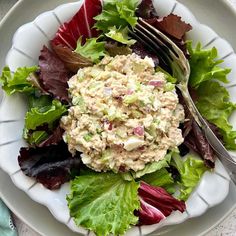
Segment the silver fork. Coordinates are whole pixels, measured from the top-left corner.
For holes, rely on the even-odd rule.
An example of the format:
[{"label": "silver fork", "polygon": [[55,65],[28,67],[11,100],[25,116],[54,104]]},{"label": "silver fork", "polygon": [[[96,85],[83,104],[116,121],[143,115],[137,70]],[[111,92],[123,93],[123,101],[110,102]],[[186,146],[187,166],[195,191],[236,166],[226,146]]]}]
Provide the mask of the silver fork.
[{"label": "silver fork", "polygon": [[227,170],[228,170],[231,178],[236,186],[236,162],[231,156],[223,145],[215,135],[210,128],[205,120],[201,115],[195,105],[189,93],[188,88],[188,83],[190,75],[190,66],[188,61],[184,54],[178,47],[174,42],[161,32],[149,24],[141,18],[139,18],[134,30],[130,30],[130,34],[135,38],[156,52],[163,65],[170,66],[172,70],[173,75],[178,81],[176,86],[178,87],[182,95],[191,114],[199,126],[202,130],[209,143],[216,153],[219,159]]}]

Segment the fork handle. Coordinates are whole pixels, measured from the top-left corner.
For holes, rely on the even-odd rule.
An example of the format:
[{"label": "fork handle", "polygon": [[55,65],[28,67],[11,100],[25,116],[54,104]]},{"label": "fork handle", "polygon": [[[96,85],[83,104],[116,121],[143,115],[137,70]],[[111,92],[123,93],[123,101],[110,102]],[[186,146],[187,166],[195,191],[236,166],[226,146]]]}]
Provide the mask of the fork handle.
[{"label": "fork handle", "polygon": [[185,83],[184,84],[180,83],[176,85],[179,89],[184,99],[185,103],[187,107],[194,119],[197,123],[200,128],[202,128],[201,114],[200,114],[193,101],[192,100],[187,87]]}]

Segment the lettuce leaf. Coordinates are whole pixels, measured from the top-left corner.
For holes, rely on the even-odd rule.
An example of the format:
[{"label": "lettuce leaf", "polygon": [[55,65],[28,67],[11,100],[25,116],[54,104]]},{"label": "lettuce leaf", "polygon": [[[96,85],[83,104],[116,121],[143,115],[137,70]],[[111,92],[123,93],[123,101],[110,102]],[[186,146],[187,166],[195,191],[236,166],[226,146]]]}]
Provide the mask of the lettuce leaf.
[{"label": "lettuce leaf", "polygon": [[[50,134],[47,133],[47,137],[44,137],[44,138],[39,141],[41,142],[36,143],[38,147],[44,147],[58,144],[59,143],[63,140],[63,135],[64,131],[60,126],[59,124],[57,127],[58,128],[53,129],[53,131],[49,133],[52,133]],[[34,133],[37,132],[36,130]]]},{"label": "lettuce leaf", "polygon": [[124,28],[129,25],[133,27],[135,26],[137,22],[137,18],[135,15],[135,10],[136,10],[139,3],[139,1],[137,0],[119,0],[121,1],[115,0],[111,0],[107,1],[104,1],[103,9],[101,14],[93,18],[98,22],[94,23],[96,28],[105,32],[111,27],[115,26],[119,27]]},{"label": "lettuce leaf", "polygon": [[169,165],[169,163],[171,159],[173,153],[172,151],[168,153],[165,157],[165,158],[157,162],[153,162],[146,165],[144,169],[136,172],[131,172],[133,177],[135,178],[139,178],[147,174],[149,174],[161,169],[165,167],[168,167]]},{"label": "lettuce leaf", "polygon": [[65,23],[61,25],[52,41],[51,40],[51,45],[56,46],[60,45],[61,46],[69,48],[73,51],[76,47],[77,41],[81,36],[83,37],[82,42],[84,43],[86,39],[86,38],[97,37],[99,33],[96,29],[92,28],[95,22],[94,17],[95,16],[101,13],[102,8],[102,4],[100,0],[84,0],[82,5],[79,10],[73,17],[70,21]]},{"label": "lettuce leaf", "polygon": [[141,179],[143,181],[153,186],[156,186],[164,188],[168,193],[172,194],[174,193],[176,189],[175,188],[175,182],[173,178],[172,177],[171,173],[168,172],[166,168],[163,168],[153,173],[144,175]]},{"label": "lettuce leaf", "polygon": [[2,85],[3,90],[9,95],[11,95],[17,92],[24,93],[28,93],[26,94],[33,93],[35,90],[35,88],[27,79],[30,75],[31,74],[35,72],[39,69],[37,66],[32,66],[34,67],[24,67],[18,68],[14,74],[12,76],[12,74],[9,67],[4,67],[0,78],[0,82]]},{"label": "lettuce leaf", "polygon": [[115,25],[114,27],[111,27],[109,32],[105,34],[108,37],[120,43],[128,45],[132,45],[137,41],[133,39],[131,39],[128,35],[128,27],[127,27],[123,29],[121,28],[122,29],[117,29]]},{"label": "lettuce leaf", "polygon": [[46,139],[48,138],[48,133],[46,131],[42,130],[37,130],[31,133],[29,133],[27,129],[24,129],[24,134],[23,136],[31,146],[36,145],[36,146],[38,145]]},{"label": "lettuce leaf", "polygon": [[97,42],[97,38],[93,38],[87,39],[85,44],[83,46],[82,43],[82,38],[81,36],[77,42],[77,46],[75,50],[75,52],[86,58],[88,58],[94,62],[94,63],[98,63],[99,62],[101,57],[105,56],[105,42]]},{"label": "lettuce leaf", "polygon": [[50,105],[40,107],[36,107],[32,108],[29,112],[26,113],[25,120],[25,128],[29,130],[35,130],[37,127],[42,125],[45,124],[51,125],[55,121],[59,119],[62,115],[66,113],[67,110],[65,106],[61,104],[61,102],[57,100],[53,100]]},{"label": "lettuce leaf", "polygon": [[56,100],[52,100],[51,96],[45,95],[40,95],[40,91],[34,85],[30,78],[32,74],[36,72],[39,68],[36,66],[32,67],[26,67],[18,68],[16,72],[12,76],[12,74],[8,66],[4,68],[0,80],[3,85],[3,89],[10,95],[16,92],[24,93],[27,95],[29,107],[29,110],[26,114],[25,121],[25,125],[23,133],[23,136],[27,141],[30,145],[39,145],[43,141],[49,137],[50,137],[46,144],[56,143],[61,140],[61,136],[62,132],[57,131],[54,135],[54,122],[58,120],[67,110],[66,107]]},{"label": "lettuce leaf", "polygon": [[111,40],[106,42],[105,47],[106,50],[110,56],[115,57],[117,55],[127,55],[132,53],[132,50],[128,47],[130,46],[124,45],[119,45],[118,42]]},{"label": "lettuce leaf", "polygon": [[148,184],[144,182],[141,182],[138,192],[140,198],[141,206],[137,214],[139,217],[139,225],[149,225],[153,224],[158,223],[163,219],[164,219],[168,216],[174,211],[179,210],[180,212],[184,212],[186,210],[186,206],[184,202],[178,200],[166,192],[163,188],[159,187],[155,187]]},{"label": "lettuce leaf", "polygon": [[[191,25],[183,21],[180,16],[176,15],[172,13],[166,16],[162,17],[158,17],[158,14],[156,13],[154,5],[152,0],[142,0],[136,12],[137,16],[141,17],[154,27],[156,28],[169,37],[183,52],[187,57],[188,55],[186,47],[186,43],[185,34],[192,29]],[[166,66],[165,64],[161,66],[165,66],[164,69]],[[160,59],[161,64],[163,64],[163,61],[162,63]]]},{"label": "lettuce leaf", "polygon": [[128,26],[134,27],[136,25],[137,21],[137,17],[135,16],[135,12],[139,3],[139,0],[123,0],[119,1],[115,0],[111,0],[107,1],[104,1],[103,9],[101,14],[93,18],[97,21],[95,24],[95,28],[99,29],[97,30],[102,30],[105,35],[115,40],[117,40],[118,39],[120,43],[127,44],[131,45],[136,41],[132,40],[128,40],[130,39],[128,35]]},{"label": "lettuce leaf", "polygon": [[230,71],[230,69],[221,68],[219,65],[223,61],[217,59],[217,49],[215,48],[204,50],[199,43],[195,49],[191,48],[193,47],[190,41],[188,44],[188,49],[191,57],[190,60],[191,71],[190,80],[190,85],[195,89],[197,94],[197,98],[196,105],[200,112],[204,118],[218,127],[223,137],[224,144],[226,148],[236,150],[236,145],[235,141],[236,137],[236,131],[233,131],[233,127],[228,120],[232,113],[236,108],[236,104],[230,102],[230,97],[228,92],[218,81],[228,83],[227,76]]},{"label": "lettuce leaf", "polygon": [[180,195],[177,197],[181,200],[186,201],[198,183],[202,176],[208,168],[205,166],[203,161],[191,155],[187,155],[185,162],[179,155],[175,154],[172,158],[171,165],[175,166],[179,172],[180,174],[180,180],[178,184],[179,185]]},{"label": "lettuce leaf", "polygon": [[86,67],[93,66],[93,62],[89,59],[85,57],[84,57],[77,53],[73,51],[69,48],[64,46],[59,45],[51,44],[51,46],[53,50],[57,55],[64,63],[67,69],[75,74],[76,74],[79,69],[82,68]]},{"label": "lettuce leaf", "polygon": [[44,90],[55,98],[61,100],[59,101],[67,102],[69,101],[68,94],[68,86],[67,81],[70,79],[71,75],[70,71],[67,69],[63,61],[61,61],[59,57],[52,51],[50,50],[45,46],[44,46],[40,53],[39,60],[40,73],[39,78],[40,76],[40,82],[43,86]]},{"label": "lettuce leaf", "polygon": [[24,147],[20,149],[20,153],[18,157],[18,162],[20,167],[24,174],[30,177],[35,177],[36,181],[43,184],[46,188],[51,189],[58,189],[64,183],[68,181],[72,178],[71,173],[76,170],[79,170],[80,166],[80,160],[79,155],[72,157],[71,153],[69,152],[66,144],[62,140],[59,144],[46,147],[28,148],[24,148]]},{"label": "lettuce leaf", "polygon": [[232,113],[236,108],[236,104],[230,102],[230,97],[228,91],[222,86],[218,82],[209,81],[202,83],[199,87],[197,91],[198,99],[196,105],[200,112],[206,119],[214,124],[219,128],[223,138],[226,148],[231,149],[236,149],[235,138],[236,140],[236,131],[233,131],[233,126],[229,123],[228,119]]},{"label": "lettuce leaf", "polygon": [[130,225],[135,225],[138,221],[138,217],[134,215],[134,211],[139,209],[140,204],[138,197],[138,192],[139,184],[134,181],[125,181],[120,175],[112,173],[97,173],[89,175],[77,176],[71,183],[71,191],[67,198],[70,214],[74,219],[75,223],[79,226],[83,226],[87,229],[94,231],[97,236],[106,236],[111,234],[116,235],[123,235]]},{"label": "lettuce leaf", "polygon": [[53,99],[49,96],[47,95],[37,96],[33,95],[28,97],[29,111],[32,108],[37,108],[35,107],[39,108],[47,106],[51,104],[52,100]]},{"label": "lettuce leaf", "polygon": [[177,45],[183,40],[185,41],[184,37],[186,33],[192,29],[192,26],[189,24],[183,21],[180,16],[179,16],[172,13],[168,15],[158,19],[158,18],[147,20],[147,22],[151,24],[156,28],[163,32],[163,33],[171,38]]},{"label": "lettuce leaf", "polygon": [[219,67],[218,65],[222,63],[223,61],[217,59],[218,55],[217,50],[214,46],[212,49],[202,49],[200,44],[199,42],[194,50],[192,47],[192,42],[188,42],[187,45],[188,50],[190,54],[190,58],[189,61],[191,69],[191,74],[189,79],[189,83],[191,87],[196,88],[198,88],[201,83],[205,81],[208,81],[213,79],[218,80],[222,82],[227,83],[228,81],[226,77],[230,72],[232,70]]},{"label": "lettuce leaf", "polygon": [[58,121],[61,117],[61,116],[67,112],[65,105],[63,105],[57,100],[53,100],[48,96],[35,97],[31,96],[29,100],[29,110],[26,114],[25,119],[25,125],[23,135],[24,139],[32,146],[47,146],[51,144],[55,144],[61,141],[63,131],[56,127],[58,126]]}]

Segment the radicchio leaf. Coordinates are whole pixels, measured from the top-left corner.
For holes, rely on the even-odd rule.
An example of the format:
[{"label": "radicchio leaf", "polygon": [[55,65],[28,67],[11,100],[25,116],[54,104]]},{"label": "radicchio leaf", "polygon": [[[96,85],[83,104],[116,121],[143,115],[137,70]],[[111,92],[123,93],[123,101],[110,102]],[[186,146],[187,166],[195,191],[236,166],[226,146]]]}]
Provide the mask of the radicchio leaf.
[{"label": "radicchio leaf", "polygon": [[53,50],[57,55],[64,63],[67,69],[74,73],[77,73],[78,69],[85,67],[92,66],[93,64],[93,63],[90,59],[86,58],[75,52],[70,49],[70,48],[59,45],[51,44]]},{"label": "radicchio leaf", "polygon": [[176,199],[166,192],[166,190],[160,187],[155,187],[148,184],[144,182],[141,182],[138,192],[138,194],[140,199],[141,207],[137,214],[139,217],[139,225],[149,225],[153,224],[158,223],[163,219],[168,216],[174,211],[179,210],[180,212],[184,212],[186,210],[186,206],[184,202]]},{"label": "radicchio leaf", "polygon": [[68,94],[68,90],[67,92],[68,86],[67,81],[68,81],[70,77],[70,73],[63,63],[56,54],[51,51],[45,46],[44,46],[39,57],[40,77],[40,79],[43,85],[44,89],[45,90],[49,93],[55,98],[61,100],[59,101],[64,101],[68,102],[69,101]]},{"label": "radicchio leaf", "polygon": [[71,48],[71,49],[75,49],[77,44],[77,40],[82,36],[83,36],[83,43],[86,40],[84,39],[98,36],[98,32],[97,30],[93,28],[95,21],[93,18],[97,15],[101,13],[102,8],[101,1],[99,0],[85,0],[83,4],[79,10],[70,21],[61,25],[57,32],[55,37],[51,42],[52,45],[60,45]]},{"label": "radicchio leaf", "polygon": [[70,152],[68,150],[67,145],[63,142],[61,142],[57,145],[52,145],[47,147],[35,148],[24,148],[24,147],[20,149],[20,154],[18,157],[18,162],[21,168],[25,175],[36,178],[36,181],[43,184],[46,188],[51,189],[57,189],[64,183],[71,179],[71,172],[74,170],[79,170],[80,164],[80,160],[78,156],[72,157]]}]

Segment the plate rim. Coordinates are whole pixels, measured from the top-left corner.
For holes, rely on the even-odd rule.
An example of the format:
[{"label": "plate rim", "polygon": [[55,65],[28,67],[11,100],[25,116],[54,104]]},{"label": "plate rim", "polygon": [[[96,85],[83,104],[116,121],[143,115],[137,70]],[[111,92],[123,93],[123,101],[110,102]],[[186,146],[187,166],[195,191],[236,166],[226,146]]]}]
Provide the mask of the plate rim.
[{"label": "plate rim", "polygon": [[[136,234],[132,231],[140,231],[145,235],[152,232],[158,232],[164,226],[180,224],[189,219],[203,214],[212,207],[221,203],[227,196],[229,192],[229,177],[222,165],[218,160],[219,165],[216,164],[216,170],[211,174],[207,172],[196,187],[186,203],[186,210],[182,215],[178,212],[174,212],[164,220],[151,226],[144,226],[140,227],[132,226],[130,234]],[[14,34],[11,47],[6,56],[6,65],[7,63],[13,72],[21,63],[19,57],[16,61],[14,54],[16,48],[24,55],[30,55],[30,60],[23,63],[29,63],[33,65],[37,60],[41,46],[48,43],[48,38],[51,37],[47,34],[46,41],[44,37],[36,43],[36,50],[33,50],[34,54],[28,54],[28,44],[22,44],[27,46],[22,48],[17,43],[27,41],[29,32],[34,29],[36,24],[44,21],[44,16],[55,16],[59,10],[61,13],[68,10],[68,14],[66,14],[66,19],[64,19],[63,14],[59,15],[60,23],[65,20],[77,11],[77,7],[80,8],[83,1],[81,0],[76,2],[71,2],[62,4],[51,10],[43,12],[31,21],[19,27]],[[82,226],[75,227],[74,221],[72,219],[64,202],[62,204],[62,211],[58,210],[59,204],[52,204],[55,197],[53,192],[46,191],[43,186],[33,179],[29,179],[29,184],[25,185],[28,181],[23,174],[18,167],[13,173],[9,173],[15,185],[29,195],[31,199],[47,207],[54,217],[59,221],[65,224],[73,231],[84,233],[87,231]],[[197,28],[197,32],[202,37],[201,30],[202,30],[211,37],[202,38],[207,41],[202,45],[206,45],[211,42],[214,34],[214,39],[217,38],[226,42],[231,51],[232,47],[212,29],[196,19],[192,12],[181,3],[174,0],[169,0],[167,4],[166,4],[165,0],[156,0],[154,4],[160,3],[160,9],[169,12],[171,6],[173,11],[176,15],[175,11],[179,6],[183,11],[183,17],[187,16],[193,26]],[[225,191],[222,191],[214,197],[209,193],[206,194],[207,190],[202,186],[211,186],[207,182],[212,180],[213,181],[220,180]],[[8,172],[7,167],[13,165],[9,162],[5,162],[9,164],[3,165],[1,160],[2,169]],[[192,204],[197,202],[203,206],[198,208]],[[64,199],[64,194],[56,194],[61,200]],[[11,99],[8,96],[4,96],[4,102]],[[42,191],[43,196],[38,198],[38,193]],[[40,32],[49,30],[46,28],[41,28]],[[216,181],[214,185],[215,191],[217,188]],[[66,191],[69,191],[68,187],[65,187]],[[48,25],[54,27],[50,22]],[[21,35],[23,31],[25,35]],[[25,107],[23,103],[21,107]],[[62,16],[63,20],[60,18]]]},{"label": "plate rim", "polygon": [[[5,23],[11,16],[16,11],[17,11],[26,0],[19,0],[18,2],[13,5],[9,11],[5,15],[0,22],[0,31],[1,29],[1,28]],[[226,214],[222,216],[222,218],[213,225],[205,232],[204,232],[200,235],[203,235],[208,232],[217,225],[225,219],[236,207],[236,202],[235,204]],[[220,0],[221,2],[227,6],[228,10],[231,10],[235,16],[236,18],[236,9],[231,2],[230,2],[226,0]],[[4,201],[9,208],[10,210],[11,208],[10,202],[8,205],[8,200],[6,199],[2,193],[2,190],[0,190],[0,196]],[[20,215],[19,217],[22,221],[28,225],[37,232],[40,233],[37,229],[32,226],[27,222],[25,222],[24,217],[23,219]],[[17,213],[16,214],[18,217]],[[13,211],[14,213],[14,210]]]}]

